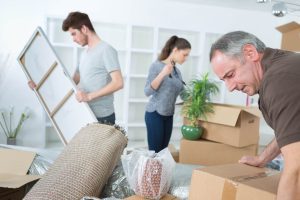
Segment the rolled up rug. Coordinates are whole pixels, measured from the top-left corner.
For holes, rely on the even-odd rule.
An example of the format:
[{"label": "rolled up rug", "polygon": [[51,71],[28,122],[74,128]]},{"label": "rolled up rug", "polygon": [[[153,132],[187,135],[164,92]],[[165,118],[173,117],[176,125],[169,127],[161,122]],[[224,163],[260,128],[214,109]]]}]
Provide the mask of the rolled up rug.
[{"label": "rolled up rug", "polygon": [[85,196],[99,196],[101,191],[111,174],[127,144],[127,137],[119,130],[112,126],[96,123],[87,125],[80,130],[69,143],[50,168],[40,180],[35,185],[24,198],[26,200],[61,200],[73,200],[80,199]]}]

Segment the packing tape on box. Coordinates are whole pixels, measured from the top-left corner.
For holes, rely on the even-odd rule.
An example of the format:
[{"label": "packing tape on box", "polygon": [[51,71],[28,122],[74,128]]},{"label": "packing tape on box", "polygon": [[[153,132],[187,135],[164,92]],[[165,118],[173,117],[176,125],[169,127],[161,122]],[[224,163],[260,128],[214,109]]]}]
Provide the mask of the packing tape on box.
[{"label": "packing tape on box", "polygon": [[233,177],[226,179],[224,185],[222,195],[222,200],[235,200],[236,198],[237,188],[239,183],[243,183],[248,181],[256,179],[263,178],[275,175],[281,172],[273,170],[268,170],[264,172],[255,173],[255,174],[239,176]]}]

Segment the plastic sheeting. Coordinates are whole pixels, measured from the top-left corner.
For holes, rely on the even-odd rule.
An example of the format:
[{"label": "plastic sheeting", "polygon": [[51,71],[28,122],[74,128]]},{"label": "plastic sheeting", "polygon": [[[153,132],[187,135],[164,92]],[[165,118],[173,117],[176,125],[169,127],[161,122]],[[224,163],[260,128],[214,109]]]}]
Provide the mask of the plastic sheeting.
[{"label": "plastic sheeting", "polygon": [[[33,175],[43,175],[47,170],[48,172],[49,167],[52,165],[53,161],[53,160],[46,158],[45,157],[38,154],[36,154],[36,155],[29,169],[29,170],[28,174]],[[25,147],[10,145],[1,145],[0,148],[12,149],[19,150],[29,151],[33,151],[33,149],[30,149]]]},{"label": "plastic sheeting", "polygon": [[48,172],[49,167],[52,165],[52,161],[49,160],[44,157],[37,154],[34,159],[29,169],[29,174],[34,175],[43,175],[47,170]]},{"label": "plastic sheeting", "polygon": [[171,183],[173,169],[175,165],[175,161],[167,147],[159,152],[151,151],[145,149],[143,150],[135,150],[127,155],[122,155],[121,159],[123,167],[127,180],[129,184],[136,194],[142,197],[149,199],[159,199],[167,193],[170,187]]},{"label": "plastic sheeting", "polygon": [[[130,187],[125,175],[121,162],[119,162],[112,175],[108,181],[101,195],[101,199],[110,200],[123,199],[128,197],[134,195],[134,191]],[[180,199],[188,199],[189,189],[193,170],[202,166],[196,165],[192,165],[176,163],[172,175],[172,179],[170,188],[168,193],[177,197]],[[91,198],[90,196],[85,198]]]},{"label": "plastic sheeting", "polygon": [[101,194],[101,198],[113,197],[123,199],[127,197],[131,196],[135,194],[133,190],[131,189],[129,184],[126,178],[121,161],[120,160],[118,164],[115,168],[112,174],[104,188]]},{"label": "plastic sheeting", "polygon": [[192,174],[193,170],[197,168],[201,168],[201,166],[197,165],[193,165],[183,164],[177,163],[173,172],[173,176],[171,184],[171,186],[168,193],[180,199],[188,199],[189,193],[189,189],[191,181]]},{"label": "plastic sheeting", "polygon": [[282,156],[281,154],[279,155],[274,159],[268,163],[267,163],[266,167],[269,168],[277,170],[282,171],[284,167],[284,161]]}]

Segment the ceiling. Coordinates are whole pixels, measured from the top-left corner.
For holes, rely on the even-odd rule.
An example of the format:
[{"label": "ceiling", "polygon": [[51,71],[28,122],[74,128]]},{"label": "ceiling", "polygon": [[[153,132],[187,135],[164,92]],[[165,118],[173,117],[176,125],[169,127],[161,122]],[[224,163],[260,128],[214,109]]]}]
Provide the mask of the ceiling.
[{"label": "ceiling", "polygon": [[186,3],[198,4],[215,6],[231,8],[240,9],[253,10],[267,12],[271,12],[272,6],[274,3],[282,1],[288,3],[299,5],[298,8],[300,5],[300,0],[268,0],[268,2],[266,3],[257,3],[256,0],[168,0],[170,1],[174,1]]}]

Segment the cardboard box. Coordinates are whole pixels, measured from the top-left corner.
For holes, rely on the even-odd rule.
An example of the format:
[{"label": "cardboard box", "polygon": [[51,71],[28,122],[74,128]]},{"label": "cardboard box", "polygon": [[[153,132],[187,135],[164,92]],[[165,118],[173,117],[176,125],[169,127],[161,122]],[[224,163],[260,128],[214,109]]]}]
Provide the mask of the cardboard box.
[{"label": "cardboard box", "polygon": [[26,194],[33,186],[37,181],[38,180],[35,180],[22,186],[18,188],[0,188],[0,199],[3,200],[22,200]]},{"label": "cardboard box", "polygon": [[25,192],[25,186],[29,183],[40,178],[40,176],[32,175],[26,175],[28,171],[35,156],[35,153],[31,152],[22,151],[9,149],[0,149],[0,159],[1,163],[0,168],[0,199],[13,199],[15,200],[24,198]]},{"label": "cardboard box", "polygon": [[257,145],[250,145],[246,147],[235,147],[228,145],[205,140],[196,140],[194,141],[190,140],[182,139],[180,144],[179,159],[179,163],[190,164],[205,165],[205,166],[225,164],[233,163],[237,163],[240,158],[245,155],[257,155],[257,151],[258,147]]},{"label": "cardboard box", "polygon": [[[237,147],[243,147],[248,146],[254,144],[258,144],[259,138],[259,123],[261,114],[258,108],[252,107],[248,107],[236,106],[220,104],[213,104],[214,112],[207,115],[207,119],[199,119],[199,124],[204,128],[204,132],[201,138],[213,141],[230,145]],[[184,120],[184,124],[190,124],[186,118]]]},{"label": "cardboard box", "polygon": [[225,165],[215,166],[199,169],[194,170],[192,176],[189,197],[190,200],[198,200],[202,199],[213,200],[259,200],[259,199],[266,200],[275,200],[279,181],[280,177],[280,172],[271,169],[251,167],[251,166],[240,164],[231,164]]},{"label": "cardboard box", "polygon": [[[179,200],[178,198],[172,195],[168,194],[167,194],[160,199],[162,200]],[[142,200],[146,199],[137,195],[132,195],[134,196],[131,196],[125,199],[126,200]]]},{"label": "cardboard box", "polygon": [[179,162],[179,150],[177,150],[175,146],[173,144],[169,144],[168,147],[169,150],[175,162]]},{"label": "cardboard box", "polygon": [[281,49],[299,52],[300,50],[300,24],[299,24],[295,22],[291,22],[284,25],[277,27],[276,29],[282,33]]}]

